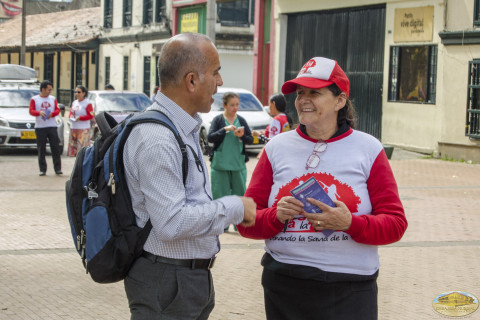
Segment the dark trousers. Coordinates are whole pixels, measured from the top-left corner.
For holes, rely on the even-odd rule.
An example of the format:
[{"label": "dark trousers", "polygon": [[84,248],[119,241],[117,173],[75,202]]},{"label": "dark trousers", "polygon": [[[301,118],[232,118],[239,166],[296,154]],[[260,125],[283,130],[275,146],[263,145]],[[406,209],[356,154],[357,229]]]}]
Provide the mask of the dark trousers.
[{"label": "dark trousers", "polygon": [[262,276],[262,284],[264,288],[266,319],[271,320],[340,320],[376,320],[378,316],[376,279],[361,281],[329,282],[307,279],[299,279],[264,268]]},{"label": "dark trousers", "polygon": [[52,154],[52,158],[55,172],[61,171],[61,157],[59,143],[59,139],[56,127],[48,127],[44,128],[35,128],[37,146],[38,154],[38,158],[39,168],[41,172],[47,172],[47,165],[45,157],[46,153],[46,148],[47,140],[49,142]]},{"label": "dark trousers", "polygon": [[195,269],[158,262],[153,262],[142,256],[135,262],[124,281],[125,288],[131,313],[131,320],[191,320],[195,319],[202,320],[207,319],[214,307],[214,288],[210,270],[202,269]]}]

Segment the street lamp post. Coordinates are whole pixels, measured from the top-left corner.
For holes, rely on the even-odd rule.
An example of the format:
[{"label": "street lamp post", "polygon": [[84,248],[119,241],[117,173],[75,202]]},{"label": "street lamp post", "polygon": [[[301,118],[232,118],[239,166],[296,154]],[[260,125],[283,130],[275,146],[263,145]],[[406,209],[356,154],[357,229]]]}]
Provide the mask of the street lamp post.
[{"label": "street lamp post", "polygon": [[26,9],[25,4],[26,0],[22,0],[22,29],[21,40],[20,59],[20,64],[24,66],[25,66],[25,58],[26,52],[25,43],[26,23]]},{"label": "street lamp post", "polygon": [[215,33],[216,13],[216,0],[207,0],[207,4],[206,23],[206,34],[215,44]]}]

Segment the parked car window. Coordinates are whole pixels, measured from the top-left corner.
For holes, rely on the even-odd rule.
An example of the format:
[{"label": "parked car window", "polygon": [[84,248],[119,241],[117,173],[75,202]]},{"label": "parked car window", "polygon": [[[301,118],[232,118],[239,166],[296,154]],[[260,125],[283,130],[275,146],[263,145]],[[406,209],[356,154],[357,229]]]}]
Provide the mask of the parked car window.
[{"label": "parked car window", "polygon": [[17,90],[0,90],[0,107],[10,107],[14,108],[23,107],[29,107],[30,99],[35,95],[39,94],[39,90],[21,90],[15,89]]},{"label": "parked car window", "polygon": [[147,96],[135,94],[126,94],[120,95],[117,93],[108,93],[104,94],[100,94],[96,100],[96,104],[97,112],[135,112],[142,111],[151,105],[151,102]]},{"label": "parked car window", "polygon": [[[262,111],[263,107],[256,99],[252,94],[244,93],[236,93],[239,94],[239,111]],[[212,105],[212,111],[224,111],[222,99],[224,94],[224,92],[221,93],[217,93],[213,96],[214,102]]]}]

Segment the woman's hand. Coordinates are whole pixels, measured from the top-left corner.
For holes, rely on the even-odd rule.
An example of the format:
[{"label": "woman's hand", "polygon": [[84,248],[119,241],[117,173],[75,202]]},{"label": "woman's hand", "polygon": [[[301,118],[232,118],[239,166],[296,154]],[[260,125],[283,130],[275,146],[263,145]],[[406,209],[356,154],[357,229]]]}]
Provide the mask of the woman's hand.
[{"label": "woman's hand", "polygon": [[232,125],[228,125],[230,126],[226,126],[224,127],[225,131],[234,131],[236,128],[236,126]]},{"label": "woman's hand", "polygon": [[344,231],[349,229],[351,225],[352,218],[352,214],[344,203],[340,201],[332,199],[336,206],[337,207],[332,207],[320,201],[316,200],[312,198],[307,198],[307,201],[318,207],[322,210],[322,213],[310,213],[304,212],[302,213],[308,220],[314,228],[316,230],[321,230],[325,229],[338,230]]},{"label": "woman's hand", "polygon": [[264,134],[264,131],[254,130],[252,130],[252,136],[257,137],[258,137],[263,134]]},{"label": "woman's hand", "polygon": [[292,220],[296,215],[300,215],[304,212],[303,208],[303,204],[300,200],[296,199],[292,196],[285,196],[278,201],[277,206],[277,218],[280,222],[284,223],[288,220]]},{"label": "woman's hand", "polygon": [[235,129],[234,134],[236,136],[239,138],[243,137],[244,133],[244,127],[239,127]]}]

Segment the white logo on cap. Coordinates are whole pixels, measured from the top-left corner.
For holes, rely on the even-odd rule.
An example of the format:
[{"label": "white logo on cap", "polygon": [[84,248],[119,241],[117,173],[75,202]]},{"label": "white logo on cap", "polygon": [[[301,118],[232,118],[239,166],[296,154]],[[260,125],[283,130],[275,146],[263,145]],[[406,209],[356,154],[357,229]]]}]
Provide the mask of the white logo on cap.
[{"label": "white logo on cap", "polygon": [[335,61],[333,60],[321,57],[316,57],[318,58],[313,58],[308,61],[302,68],[296,78],[304,77],[315,78],[329,81],[332,72],[335,66]]}]

